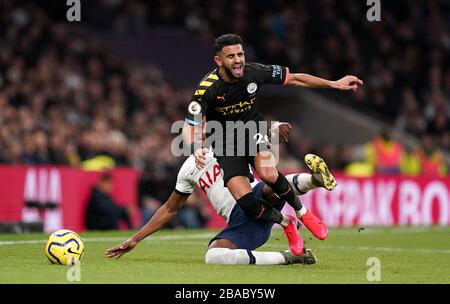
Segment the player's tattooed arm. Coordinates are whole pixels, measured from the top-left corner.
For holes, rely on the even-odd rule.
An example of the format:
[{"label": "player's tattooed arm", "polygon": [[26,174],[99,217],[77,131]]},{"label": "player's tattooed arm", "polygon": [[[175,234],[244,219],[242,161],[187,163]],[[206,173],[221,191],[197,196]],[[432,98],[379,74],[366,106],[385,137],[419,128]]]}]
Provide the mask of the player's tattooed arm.
[{"label": "player's tattooed arm", "polygon": [[357,77],[352,75],[348,75],[338,80],[334,81],[327,80],[322,78],[307,74],[297,73],[290,73],[287,80],[286,84],[289,85],[308,88],[322,88],[344,90],[351,90],[356,91],[359,85],[363,85],[363,81]]},{"label": "player's tattooed arm", "polygon": [[159,230],[171,221],[175,217],[186,201],[189,195],[181,195],[174,191],[164,205],[159,208],[151,219],[133,236],[129,239],[116,246],[106,250],[105,254],[106,254],[108,258],[114,258],[118,259],[126,253],[134,249],[139,242],[148,236]]}]

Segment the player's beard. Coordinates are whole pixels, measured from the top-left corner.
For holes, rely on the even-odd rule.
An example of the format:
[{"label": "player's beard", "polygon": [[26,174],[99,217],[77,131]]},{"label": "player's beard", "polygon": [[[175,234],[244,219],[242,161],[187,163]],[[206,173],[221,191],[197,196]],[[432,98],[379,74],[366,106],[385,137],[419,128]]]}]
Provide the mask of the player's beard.
[{"label": "player's beard", "polygon": [[233,72],[233,66],[230,67],[222,66],[224,69],[224,71],[229,78],[233,80],[237,80],[241,78],[244,74],[244,64],[241,64],[241,69],[242,71],[240,75],[235,75]]}]

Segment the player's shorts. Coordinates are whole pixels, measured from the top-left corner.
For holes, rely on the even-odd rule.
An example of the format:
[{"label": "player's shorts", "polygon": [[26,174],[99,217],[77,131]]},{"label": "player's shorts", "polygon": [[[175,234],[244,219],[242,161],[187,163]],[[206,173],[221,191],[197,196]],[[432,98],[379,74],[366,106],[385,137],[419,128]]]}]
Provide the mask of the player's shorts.
[{"label": "player's shorts", "polygon": [[236,176],[243,176],[248,177],[252,182],[253,176],[250,171],[249,165],[254,166],[254,157],[250,156],[216,156],[217,161],[221,169],[222,175],[224,182],[225,187],[230,179]]},{"label": "player's shorts", "polygon": [[[218,239],[227,239],[234,243],[238,249],[254,250],[266,243],[270,236],[271,231],[274,224],[273,222],[251,219],[247,217],[241,207],[237,203],[231,212],[227,227],[223,230],[210,241],[209,244]],[[252,190],[257,198],[262,198],[264,183],[260,181]],[[283,208],[284,204],[282,204],[276,208],[279,212]]]},{"label": "player's shorts", "polygon": [[251,136],[249,133],[242,137],[245,138],[244,143],[245,147],[240,150],[235,147],[239,144],[234,138],[234,143],[227,143],[222,149],[214,145],[214,154],[220,167],[222,170],[222,174],[224,181],[224,185],[226,186],[228,182],[232,177],[239,176],[243,176],[253,178],[249,169],[249,165],[254,166],[254,159],[257,153],[265,151],[271,151],[271,144],[265,133],[258,133],[257,136]]},{"label": "player's shorts", "polygon": [[214,155],[221,169],[222,175],[224,181],[224,185],[226,188],[230,179],[236,176],[241,176],[248,177],[251,183],[253,180],[253,176],[250,170],[249,165],[255,168],[254,161],[254,156],[218,156]]}]

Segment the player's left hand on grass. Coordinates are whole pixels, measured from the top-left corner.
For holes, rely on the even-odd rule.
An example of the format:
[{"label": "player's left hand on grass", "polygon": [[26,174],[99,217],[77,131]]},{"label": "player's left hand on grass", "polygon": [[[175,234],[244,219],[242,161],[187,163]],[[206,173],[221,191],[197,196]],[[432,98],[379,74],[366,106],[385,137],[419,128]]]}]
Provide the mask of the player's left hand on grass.
[{"label": "player's left hand on grass", "polygon": [[125,241],[118,245],[112,248],[106,250],[105,255],[109,258],[113,258],[117,259],[124,255],[126,253],[134,249],[134,248],[138,243],[138,242],[131,239]]},{"label": "player's left hand on grass", "polygon": [[358,86],[363,84],[363,81],[356,77],[357,76],[350,75],[348,75],[336,81],[334,81],[334,86],[336,89],[343,90],[351,90],[356,91],[358,87]]}]

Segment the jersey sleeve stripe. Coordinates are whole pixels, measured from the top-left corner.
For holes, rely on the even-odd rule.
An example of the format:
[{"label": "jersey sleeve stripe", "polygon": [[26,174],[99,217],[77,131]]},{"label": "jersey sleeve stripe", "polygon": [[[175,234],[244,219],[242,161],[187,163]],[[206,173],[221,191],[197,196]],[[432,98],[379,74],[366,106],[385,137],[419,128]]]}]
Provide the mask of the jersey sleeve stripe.
[{"label": "jersey sleeve stripe", "polygon": [[198,85],[201,86],[208,87],[212,85],[214,83],[212,82],[207,81],[203,81]]},{"label": "jersey sleeve stripe", "polygon": [[194,95],[204,95],[204,94],[206,90],[196,90]]},{"label": "jersey sleeve stripe", "polygon": [[217,75],[213,74],[209,74],[211,75],[208,75],[207,79],[219,80],[217,79],[219,79]]},{"label": "jersey sleeve stripe", "polygon": [[181,196],[189,196],[192,194],[190,193],[185,193],[180,191],[176,189],[175,188],[174,192]]}]

